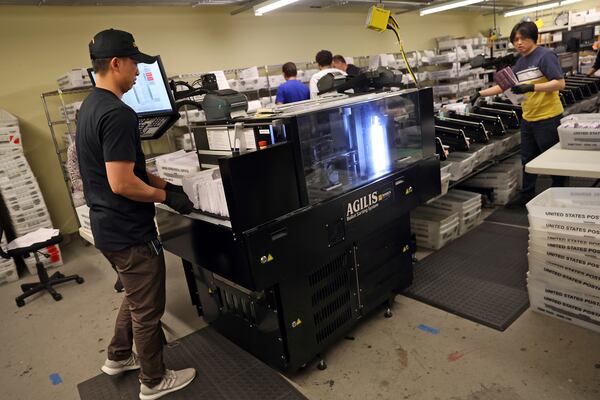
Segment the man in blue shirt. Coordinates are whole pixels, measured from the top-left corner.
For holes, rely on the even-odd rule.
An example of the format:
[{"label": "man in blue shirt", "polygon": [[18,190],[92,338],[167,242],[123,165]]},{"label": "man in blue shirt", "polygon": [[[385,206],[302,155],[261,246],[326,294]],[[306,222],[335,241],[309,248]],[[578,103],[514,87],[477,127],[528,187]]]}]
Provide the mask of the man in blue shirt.
[{"label": "man in blue shirt", "polygon": [[287,62],[282,67],[282,71],[286,82],[279,86],[276,97],[276,104],[284,104],[306,100],[310,99],[310,95],[308,87],[296,79],[297,73],[297,66],[292,62]]}]

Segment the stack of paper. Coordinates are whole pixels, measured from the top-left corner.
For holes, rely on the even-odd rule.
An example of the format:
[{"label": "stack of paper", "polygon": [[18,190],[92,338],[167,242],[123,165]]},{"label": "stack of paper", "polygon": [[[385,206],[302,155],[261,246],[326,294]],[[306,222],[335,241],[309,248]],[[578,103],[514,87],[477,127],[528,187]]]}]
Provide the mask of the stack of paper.
[{"label": "stack of paper", "polygon": [[187,152],[183,150],[178,151],[160,156],[155,159],[157,169],[159,176],[168,182],[181,186],[183,177],[196,172],[200,170],[199,162],[195,152]]},{"label": "stack of paper", "polygon": [[494,74],[494,82],[501,87],[502,90],[505,91],[517,85],[519,82],[516,76],[510,67],[507,67],[502,69]]},{"label": "stack of paper", "polygon": [[516,94],[510,89],[519,84],[519,80],[518,79],[510,67],[507,67],[499,71],[494,74],[494,82],[504,91],[504,95],[515,105],[521,104],[525,97],[521,95]]},{"label": "stack of paper", "polygon": [[215,168],[202,171],[183,177],[183,187],[185,192],[194,204],[194,207],[208,213],[225,217],[229,217],[229,214],[222,181],[219,169]]}]

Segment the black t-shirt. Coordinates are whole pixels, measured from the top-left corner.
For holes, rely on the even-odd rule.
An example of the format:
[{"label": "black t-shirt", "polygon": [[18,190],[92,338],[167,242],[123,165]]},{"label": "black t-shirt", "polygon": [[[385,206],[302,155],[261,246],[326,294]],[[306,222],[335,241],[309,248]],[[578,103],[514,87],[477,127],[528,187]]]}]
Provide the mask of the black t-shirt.
[{"label": "black t-shirt", "polygon": [[360,74],[361,70],[360,68],[352,64],[347,64],[347,68],[346,71],[347,75],[351,77],[356,76],[359,74]]},{"label": "black t-shirt", "polygon": [[137,114],[110,91],[95,87],[92,92],[84,101],[79,112],[76,139],[76,147],[86,203],[90,208],[90,221],[96,247],[101,250],[118,251],[131,246],[145,243],[157,237],[154,221],[155,212],[153,203],[134,201],[112,192],[108,181],[105,162],[114,161],[131,161],[135,163],[134,174],[146,183],[149,183],[145,165],[145,159],[141,146]]},{"label": "black t-shirt", "polygon": [[593,68],[597,71],[598,70],[600,70],[600,50],[598,50]]}]

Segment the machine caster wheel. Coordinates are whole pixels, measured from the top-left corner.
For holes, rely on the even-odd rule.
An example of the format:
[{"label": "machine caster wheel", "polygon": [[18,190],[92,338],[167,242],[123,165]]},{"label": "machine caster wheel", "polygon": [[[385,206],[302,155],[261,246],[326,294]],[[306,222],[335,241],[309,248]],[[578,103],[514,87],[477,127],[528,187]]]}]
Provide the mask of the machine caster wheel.
[{"label": "machine caster wheel", "polygon": [[82,277],[78,277],[74,280],[79,284],[83,284],[85,282],[83,278]]},{"label": "machine caster wheel", "polygon": [[386,309],[384,313],[384,317],[387,318],[391,318],[393,316],[392,312],[390,308],[386,308]]},{"label": "machine caster wheel", "polygon": [[60,293],[54,293],[56,294],[52,294],[52,296],[55,301],[58,301],[62,300],[63,297],[62,296]]},{"label": "machine caster wheel", "polygon": [[320,360],[318,364],[317,363],[317,368],[322,371],[326,369],[327,369],[327,365],[325,361],[324,360]]},{"label": "machine caster wheel", "polygon": [[18,307],[23,307],[25,305],[25,301],[22,299],[16,299],[16,303]]}]

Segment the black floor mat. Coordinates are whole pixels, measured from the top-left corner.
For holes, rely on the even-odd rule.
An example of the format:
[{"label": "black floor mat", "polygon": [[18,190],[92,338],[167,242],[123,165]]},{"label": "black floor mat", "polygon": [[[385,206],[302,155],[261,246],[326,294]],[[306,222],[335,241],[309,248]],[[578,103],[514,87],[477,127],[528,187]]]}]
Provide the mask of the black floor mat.
[{"label": "black floor mat", "polygon": [[521,226],[526,228],[529,226],[528,221],[528,215],[527,210],[525,207],[514,209],[509,209],[505,207],[501,206],[486,218],[486,221],[495,222],[512,225]]},{"label": "black floor mat", "polygon": [[528,231],[521,228],[485,222],[460,238],[415,264],[414,282],[405,294],[420,301],[484,325],[503,331],[527,309],[529,304],[526,286]]},{"label": "black floor mat", "polygon": [[[232,343],[212,329],[208,327],[180,339],[177,346],[165,348],[164,356],[166,366],[171,369],[195,367],[198,375],[189,386],[179,391],[167,395],[164,399],[175,400],[223,400],[227,399],[252,400],[272,399],[276,400],[308,400],[278,373]],[[99,375],[78,385],[81,400],[95,400],[138,399],[140,386],[136,370],[117,376]]]}]

